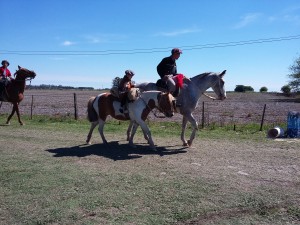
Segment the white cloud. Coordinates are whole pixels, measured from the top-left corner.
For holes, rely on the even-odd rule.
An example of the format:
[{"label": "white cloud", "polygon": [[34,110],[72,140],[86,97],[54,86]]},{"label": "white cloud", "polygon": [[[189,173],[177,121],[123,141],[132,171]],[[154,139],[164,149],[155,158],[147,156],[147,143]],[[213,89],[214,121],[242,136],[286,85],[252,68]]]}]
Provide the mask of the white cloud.
[{"label": "white cloud", "polygon": [[82,38],[89,43],[94,44],[102,43],[106,43],[119,42],[124,40],[128,38],[128,36],[123,34],[92,34],[94,35],[86,34],[88,35],[83,35]]},{"label": "white cloud", "polygon": [[295,6],[297,7],[293,7],[287,8],[283,10],[279,14],[270,16],[268,19],[269,22],[284,22],[293,23],[297,25],[300,25],[300,15],[299,17],[300,10],[300,6]]},{"label": "white cloud", "polygon": [[242,19],[232,28],[236,29],[239,29],[249,25],[250,24],[251,24],[258,20],[261,15],[260,13],[250,13],[246,15],[240,18]]},{"label": "white cloud", "polygon": [[201,31],[200,29],[196,28],[186,28],[188,29],[183,29],[174,31],[166,32],[161,32],[154,35],[155,36],[176,36],[192,33],[196,33]]},{"label": "white cloud", "polygon": [[298,24],[300,24],[300,16],[298,15],[286,15],[283,17],[284,21],[291,22]]},{"label": "white cloud", "polygon": [[69,41],[65,41],[61,44],[64,46],[69,46],[74,45],[77,43]]}]

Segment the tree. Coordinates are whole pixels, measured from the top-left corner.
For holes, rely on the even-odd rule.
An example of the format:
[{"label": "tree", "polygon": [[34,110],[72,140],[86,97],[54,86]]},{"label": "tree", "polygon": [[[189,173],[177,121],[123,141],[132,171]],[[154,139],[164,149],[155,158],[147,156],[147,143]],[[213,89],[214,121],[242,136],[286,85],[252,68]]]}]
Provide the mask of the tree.
[{"label": "tree", "polygon": [[267,92],[268,90],[268,88],[264,86],[260,88],[260,92]]},{"label": "tree", "polygon": [[281,89],[281,90],[284,94],[289,95],[291,91],[291,87],[288,85],[284,85]]},{"label": "tree", "polygon": [[300,91],[300,57],[299,57],[295,60],[294,64],[289,67],[289,69],[291,72],[292,73],[287,76],[292,80],[289,83],[289,85],[293,91],[297,92]]},{"label": "tree", "polygon": [[254,91],[254,90],[251,86],[237,85],[236,86],[236,87],[234,91],[237,92],[243,92],[250,91]]}]

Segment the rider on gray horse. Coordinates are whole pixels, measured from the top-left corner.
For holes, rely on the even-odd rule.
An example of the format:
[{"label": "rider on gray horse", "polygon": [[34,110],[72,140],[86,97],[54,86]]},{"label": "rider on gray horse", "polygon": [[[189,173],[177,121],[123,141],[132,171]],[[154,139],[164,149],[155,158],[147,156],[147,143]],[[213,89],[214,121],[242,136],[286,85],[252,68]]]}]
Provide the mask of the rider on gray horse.
[{"label": "rider on gray horse", "polygon": [[172,93],[175,98],[178,94],[176,90],[176,85],[174,80],[173,79],[173,75],[174,77],[177,73],[177,69],[176,60],[181,56],[179,55],[183,53],[182,52],[179,48],[175,48],[171,50],[171,55],[162,59],[162,61],[158,64],[157,69],[157,71],[159,75],[161,78],[162,79],[157,82],[157,85],[167,89]]}]

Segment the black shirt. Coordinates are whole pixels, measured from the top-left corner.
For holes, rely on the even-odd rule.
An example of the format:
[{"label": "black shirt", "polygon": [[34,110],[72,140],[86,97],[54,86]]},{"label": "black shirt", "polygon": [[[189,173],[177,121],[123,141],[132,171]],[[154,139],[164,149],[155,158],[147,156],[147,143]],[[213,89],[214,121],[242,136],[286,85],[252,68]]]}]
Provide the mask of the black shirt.
[{"label": "black shirt", "polygon": [[171,56],[163,58],[161,62],[159,63],[157,67],[157,71],[161,78],[165,75],[172,74],[174,75],[178,73],[177,72],[176,60],[171,57],[173,56]]}]

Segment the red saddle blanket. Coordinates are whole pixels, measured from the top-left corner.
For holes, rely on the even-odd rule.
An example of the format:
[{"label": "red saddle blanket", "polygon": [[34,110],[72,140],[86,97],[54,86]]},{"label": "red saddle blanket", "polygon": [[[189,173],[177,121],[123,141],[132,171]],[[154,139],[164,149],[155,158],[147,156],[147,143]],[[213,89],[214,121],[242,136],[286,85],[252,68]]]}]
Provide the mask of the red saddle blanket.
[{"label": "red saddle blanket", "polygon": [[184,75],[182,74],[178,74],[174,76],[173,75],[173,79],[176,84],[177,87],[182,88],[183,87],[183,83]]}]

